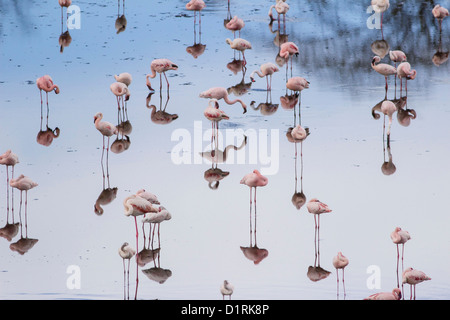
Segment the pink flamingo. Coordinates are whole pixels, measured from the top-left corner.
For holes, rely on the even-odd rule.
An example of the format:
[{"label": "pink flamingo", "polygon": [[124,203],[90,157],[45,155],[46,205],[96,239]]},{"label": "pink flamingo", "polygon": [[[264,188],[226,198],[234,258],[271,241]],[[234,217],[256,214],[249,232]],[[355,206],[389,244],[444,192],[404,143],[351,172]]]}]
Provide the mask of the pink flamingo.
[{"label": "pink flamingo", "polygon": [[403,230],[399,227],[396,227],[394,231],[391,233],[390,237],[394,244],[396,244],[397,250],[397,287],[399,287],[398,266],[399,268],[399,244],[403,245],[402,246],[402,271],[404,268],[403,269],[404,251],[404,245],[407,241],[411,239],[411,237],[408,231]]},{"label": "pink flamingo", "polygon": [[153,78],[152,79],[156,77],[156,73],[160,73],[160,91],[162,87],[162,78],[161,74],[164,74],[166,81],[167,85],[167,89],[169,89],[169,83],[166,75],[166,71],[173,70],[177,70],[178,68],[179,67],[168,59],[162,58],[164,59],[156,59],[151,62],[151,67],[150,65],[151,71],[152,73],[147,75],[146,78],[146,83],[149,90],[154,91],[154,90],[151,86],[149,79],[149,78]]},{"label": "pink flamingo", "polygon": [[270,23],[272,23],[274,19],[272,13],[273,9],[275,9],[278,15],[278,26],[280,26],[280,15],[283,15],[283,23],[285,28],[286,16],[286,15],[290,8],[288,4],[282,0],[277,0],[276,4],[271,6],[268,14],[270,18]]},{"label": "pink flamingo", "polygon": [[381,22],[380,29],[381,27],[382,37],[383,35],[383,17],[384,13],[390,6],[389,0],[371,0],[371,4],[373,9],[376,13],[381,13]]},{"label": "pink flamingo", "polygon": [[293,91],[298,92],[300,93],[302,90],[310,88],[309,87],[310,82],[305,79],[306,78],[298,77],[293,77],[289,79],[286,84],[286,88]]},{"label": "pink flamingo", "polygon": [[407,81],[410,80],[414,80],[417,74],[417,72],[415,69],[411,69],[411,65],[407,62],[403,62],[398,66],[397,71],[397,75],[400,79],[400,87],[401,85],[400,91],[402,88],[402,79],[405,78],[405,88],[407,94]]},{"label": "pink flamingo", "polygon": [[[266,77],[267,87],[267,91],[270,91],[271,89],[272,80],[272,76],[274,73],[279,71],[278,67],[274,64],[270,62],[266,63],[265,63],[260,66],[260,70],[256,70],[251,73],[250,78],[252,82],[255,82],[253,75],[256,73],[260,78]],[[269,82],[269,75],[270,77],[270,85]]]},{"label": "pink flamingo", "polygon": [[410,300],[412,299],[412,290],[411,286],[414,290],[414,301],[416,298],[416,284],[418,284],[424,281],[430,280],[432,279],[423,272],[412,268],[406,268],[402,275],[402,283],[405,284],[410,284]]},{"label": "pink flamingo", "polygon": [[63,13],[63,7],[66,7],[67,8],[71,6],[72,2],[72,0],[58,0],[59,4],[61,7],[61,19],[62,21]]},{"label": "pink flamingo", "polygon": [[128,87],[129,87],[132,81],[132,77],[130,73],[125,72],[118,75],[114,75],[115,80],[124,84]]},{"label": "pink flamingo", "polygon": [[[124,278],[124,299],[127,299],[127,296],[125,292],[125,288],[127,285],[129,289],[129,275],[130,261],[132,257],[136,255],[136,250],[130,246],[127,242],[124,242],[118,251],[119,255],[123,260]],[[125,260],[128,260],[128,267],[126,271],[125,264]],[[129,298],[129,292],[128,294],[128,300]]]},{"label": "pink flamingo", "polygon": [[[228,114],[227,116],[224,111],[219,109],[219,105],[217,101],[217,99],[211,99],[208,104],[208,106],[204,111],[204,115],[207,119],[211,121],[212,125],[212,134],[211,143],[214,138],[218,136],[218,123],[222,120],[229,120]],[[211,105],[214,103],[214,106]]]},{"label": "pink flamingo", "polygon": [[342,252],[338,252],[337,256],[334,257],[332,261],[334,268],[335,266],[337,277],[337,291],[339,296],[339,282],[338,269],[342,269],[342,280],[344,291],[344,297],[346,296],[345,287],[344,270],[346,266],[347,266],[349,262],[348,258],[343,255]]},{"label": "pink flamingo", "polygon": [[[312,198],[307,204],[307,209],[309,213],[314,214],[315,228],[315,244],[316,248],[315,250],[316,260],[320,254],[318,249],[319,247],[318,242],[319,242],[320,220],[320,215],[324,213],[328,213],[333,211],[324,203],[315,198]],[[317,220],[316,218],[317,215]]]},{"label": "pink flamingo", "polygon": [[238,16],[235,16],[225,25],[226,29],[233,31],[233,35],[235,35],[235,32],[238,31],[239,33],[239,39],[241,30],[245,25],[245,24],[243,20],[244,19],[238,18]]},{"label": "pink flamingo", "polygon": [[395,288],[391,291],[393,292],[382,292],[373,294],[364,299],[365,300],[400,300],[402,296],[401,293],[400,289],[396,288]]},{"label": "pink flamingo", "polygon": [[[149,242],[151,242],[151,246],[153,249],[153,243],[155,230],[157,224],[158,230],[157,234],[158,238],[158,247],[160,247],[160,224],[164,221],[170,220],[172,217],[170,213],[165,207],[161,206],[160,205],[157,212],[152,212],[145,214],[144,218],[142,219],[142,223],[148,223],[150,224],[150,228],[149,235],[150,235],[152,227],[152,223],[153,225],[153,230],[151,238],[149,238]],[[145,232],[144,234],[144,243],[145,241]]]},{"label": "pink flamingo", "polygon": [[127,85],[125,83],[121,82],[115,82],[110,85],[110,89],[111,91],[116,97],[117,102],[118,106],[118,122],[120,122],[119,115],[120,115],[120,111],[122,108],[122,116],[125,117],[125,102],[129,100],[130,96],[130,92]]},{"label": "pink flamingo", "polygon": [[40,91],[41,103],[41,109],[42,107],[43,102],[42,95],[42,91],[43,89],[46,93],[46,98],[47,108],[48,110],[48,93],[52,91],[53,91],[57,94],[59,94],[60,90],[58,86],[54,84],[52,78],[48,75],[44,75],[36,80],[37,87],[38,87]]},{"label": "pink flamingo", "polygon": [[[291,68],[290,66],[291,72],[291,76],[292,74],[292,60],[291,58],[293,55],[298,56],[299,54],[299,49],[297,45],[293,42],[286,42],[282,44],[281,44],[280,48],[279,55],[282,58],[286,61],[290,60]],[[287,75],[288,64],[287,62],[286,67],[286,73]]]},{"label": "pink flamingo", "polygon": [[389,138],[390,137],[390,133],[392,122],[392,117],[394,113],[397,109],[395,105],[392,101],[388,100],[384,100],[381,106],[381,110],[384,115],[384,117],[388,115],[389,123],[387,134]]},{"label": "pink flamingo", "polygon": [[95,128],[102,134],[103,138],[103,144],[102,155],[101,159],[102,163],[103,179],[105,179],[105,176],[103,168],[103,160],[105,148],[105,137],[107,137],[106,155],[107,173],[107,177],[109,181],[109,164],[108,166],[109,158],[109,147],[110,137],[115,134],[118,134],[118,130],[116,126],[115,126],[111,123],[106,121],[102,121],[103,115],[101,112],[98,112],[94,117]]},{"label": "pink flamingo", "polygon": [[201,12],[206,6],[205,2],[202,0],[190,0],[186,5],[186,9],[192,11],[194,11],[194,30],[195,32],[196,18],[196,13],[198,12],[199,17],[200,35],[201,33]]},{"label": "pink flamingo", "polygon": [[152,193],[145,190],[145,189],[141,189],[137,191],[136,194],[137,195],[145,199],[153,204],[155,204],[159,205],[160,203],[157,197],[157,196]]},{"label": "pink flamingo", "polygon": [[309,128],[304,128],[300,125],[298,124],[297,126],[293,128],[290,132],[290,134],[293,140],[293,142],[300,142],[304,141],[309,134]]},{"label": "pink flamingo", "polygon": [[438,20],[439,24],[439,30],[441,31],[443,19],[449,16],[449,12],[446,8],[442,7],[438,4],[432,9],[432,13],[434,17]]},{"label": "pink flamingo", "polygon": [[[27,194],[29,190],[37,186],[38,186],[38,184],[22,174],[18,177],[10,180],[10,186],[19,190],[20,190],[20,202],[19,217],[21,221],[22,194],[24,190],[25,192],[25,219],[26,239],[27,237]],[[20,220],[20,224],[22,227],[22,223]],[[22,234],[22,228],[21,230],[21,236]]]},{"label": "pink flamingo", "polygon": [[379,56],[375,56],[373,57],[371,65],[374,70],[385,77],[385,83],[386,92],[388,89],[388,84],[387,80],[388,76],[397,74],[397,70],[395,67],[388,64],[382,63],[378,63],[382,60]]},{"label": "pink flamingo", "polygon": [[[9,173],[9,167],[12,167],[11,172],[12,172],[11,177],[13,180],[14,176],[14,168],[17,163],[19,163],[19,160],[17,154],[13,153],[11,150],[7,150],[6,152],[1,155],[0,156],[0,164],[6,166],[7,180],[7,221],[9,221],[9,190],[10,186]],[[12,207],[12,217],[14,223],[14,204]],[[12,202],[13,200],[13,192],[12,194]]]},{"label": "pink flamingo", "polygon": [[250,237],[251,237],[252,230],[251,225],[252,200],[252,191],[253,187],[255,190],[254,197],[255,215],[254,213],[255,219],[255,229],[254,233],[255,241],[255,247],[256,245],[256,193],[257,187],[263,187],[267,185],[268,183],[268,178],[262,175],[259,171],[255,169],[252,173],[247,174],[241,179],[240,184],[244,184],[248,186],[250,189],[250,230],[251,228]]},{"label": "pink flamingo", "polygon": [[232,40],[228,38],[226,40],[227,45],[228,43],[232,49],[236,50],[241,52],[243,56],[243,65],[245,66],[247,62],[246,61],[245,54],[245,50],[252,49],[252,46],[250,42],[244,39],[240,38],[236,38],[233,40]]},{"label": "pink flamingo", "polygon": [[224,280],[224,281],[220,288],[220,291],[223,297],[223,301],[226,294],[229,298],[230,301],[231,299],[231,295],[232,295],[234,290],[234,286],[226,280]]},{"label": "pink flamingo", "polygon": [[[139,246],[138,245],[138,236],[139,236],[137,224],[137,216],[143,215],[150,212],[156,212],[159,210],[153,206],[150,202],[143,198],[136,195],[131,195],[124,199],[123,204],[125,211],[125,216],[134,216],[136,235],[136,250],[138,251]],[[136,275],[136,283],[138,283],[138,275]]]},{"label": "pink flamingo", "polygon": [[240,99],[230,100],[229,98],[227,89],[223,87],[213,87],[199,94],[199,97],[204,98],[212,99],[216,99],[218,100],[223,99],[227,104],[231,105],[236,103],[239,102],[244,110],[243,113],[247,113],[247,107],[245,103]]},{"label": "pink flamingo", "polygon": [[395,63],[395,67],[396,67],[396,63],[403,62],[407,60],[406,54],[403,51],[399,50],[390,50],[389,53],[390,59]]}]

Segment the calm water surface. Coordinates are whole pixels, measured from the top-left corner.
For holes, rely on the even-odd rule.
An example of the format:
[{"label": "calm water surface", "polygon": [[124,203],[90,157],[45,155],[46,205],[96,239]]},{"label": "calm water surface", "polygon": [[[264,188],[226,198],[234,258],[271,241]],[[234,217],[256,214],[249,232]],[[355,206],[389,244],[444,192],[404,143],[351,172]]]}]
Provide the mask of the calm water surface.
[{"label": "calm water surface", "polygon": [[[9,148],[20,156],[14,175],[24,174],[40,184],[29,192],[27,222],[11,241],[0,238],[0,299],[120,299],[124,298],[123,266],[117,250],[124,241],[136,246],[134,219],[124,215],[122,200],[142,188],[154,192],[173,218],[161,224],[159,257],[141,267],[131,260],[129,293],[132,299],[222,299],[219,288],[225,278],[235,285],[233,299],[344,299],[341,285],[338,295],[332,259],[340,250],[351,260],[345,271],[346,299],[362,299],[375,292],[390,291],[396,286],[396,248],[389,236],[397,225],[410,232],[412,238],[405,246],[404,264],[428,273],[433,280],[417,285],[417,299],[450,299],[448,213],[445,208],[450,178],[448,124],[450,119],[449,64],[446,60],[438,67],[433,61],[433,55],[445,56],[450,44],[450,24],[444,20],[441,34],[432,13],[432,1],[394,1],[384,16],[383,31],[366,27],[368,1],[316,1],[308,3],[291,0],[284,35],[300,47],[300,56],[293,59],[292,75],[308,78],[311,87],[301,93],[300,112],[283,108],[279,98],[285,96],[286,69],[284,64],[273,77],[272,90],[268,95],[264,78],[251,83],[249,74],[265,62],[277,62],[278,22],[269,25],[268,10],[273,1],[231,1],[231,14],[244,18],[245,26],[240,35],[252,43],[252,50],[246,50],[246,70],[231,71],[229,63],[239,56],[224,41],[234,35],[223,26],[227,15],[227,1],[207,1],[201,20],[201,40],[192,12],[185,10],[185,1],[162,1],[151,4],[144,1],[126,1],[125,8],[111,0],[100,4],[89,1],[73,1],[81,10],[80,29],[70,29],[71,43],[60,52],[59,36],[67,30],[57,1],[34,1],[14,4],[1,0],[0,49],[1,154]],[[385,80],[371,68],[373,43],[403,50],[419,76],[408,84],[406,106],[393,116],[389,151],[383,131],[383,117],[373,118],[372,109],[385,99]],[[105,120],[117,124],[117,100],[108,87],[121,71],[133,74],[126,114],[132,127],[125,152],[109,154],[109,187],[117,187],[117,195],[100,216],[94,213],[94,204],[104,188],[101,163],[102,137],[93,124],[94,113],[102,112]],[[247,132],[247,144],[237,151],[230,151],[228,163],[219,163],[216,167],[228,173],[213,191],[203,176],[213,165],[199,156],[197,151],[210,150],[211,124],[202,114],[208,102],[197,95],[214,85],[229,88],[240,84],[246,91],[229,95],[241,98],[249,107],[245,115],[239,105],[219,104],[231,119],[220,123],[219,149],[231,144],[240,146]],[[239,183],[243,176],[255,169],[265,170],[270,183],[257,191],[257,246],[269,253],[258,265],[244,256],[241,248],[254,245],[250,232],[249,188]],[[160,93],[158,76],[151,82],[156,89],[148,104],[179,117],[164,126],[151,121],[152,109],[147,108],[148,90],[144,82],[153,58],[170,58],[180,69],[166,73],[170,82],[169,100],[165,85]],[[292,201],[294,193],[303,191],[307,201],[317,197],[334,210],[320,218],[319,255],[316,255],[314,218],[303,205],[298,210]],[[42,124],[39,93],[34,80],[47,73],[61,89],[60,95],[50,94],[48,120],[44,101]],[[299,122],[311,132],[303,143],[294,144],[285,139],[288,128]],[[7,218],[6,168],[1,166],[0,225],[11,223]],[[9,247],[22,236],[39,240],[23,256]],[[39,130],[59,128],[59,132],[48,147],[36,142]],[[390,78],[387,99],[400,99],[400,85]],[[315,266],[331,273],[325,278],[314,282],[308,267]],[[368,286],[371,265],[378,269],[379,289]],[[204,52],[195,59],[186,49],[197,43],[206,45]],[[127,20],[126,30],[116,34],[115,22],[124,12]],[[79,270],[80,288],[70,287],[72,265]],[[188,164],[176,164],[177,149],[181,142]],[[152,268],[165,274],[162,284],[147,276]],[[14,192],[14,223],[19,222],[19,192]],[[257,105],[271,100],[276,105],[268,115]],[[139,224],[139,251],[143,249],[143,235]],[[396,115],[411,118],[401,124]],[[441,6],[450,7],[450,1],[441,1]],[[391,64],[388,54],[382,62]],[[227,140],[226,132],[237,136]],[[389,170],[381,170],[385,161]]]}]

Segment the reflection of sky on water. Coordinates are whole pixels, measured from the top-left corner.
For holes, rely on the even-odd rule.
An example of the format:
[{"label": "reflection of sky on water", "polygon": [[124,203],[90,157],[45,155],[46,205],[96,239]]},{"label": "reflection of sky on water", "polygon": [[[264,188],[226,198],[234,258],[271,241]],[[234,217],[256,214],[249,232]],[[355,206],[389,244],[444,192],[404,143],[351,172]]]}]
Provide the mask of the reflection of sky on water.
[{"label": "reflection of sky on water", "polygon": [[[202,114],[208,100],[198,98],[198,93],[212,86],[232,87],[241,81],[242,73],[235,75],[226,67],[234,55],[224,40],[233,35],[223,27],[227,6],[220,1],[208,1],[202,17],[202,43],[206,44],[206,51],[195,60],[185,49],[194,43],[192,13],[185,11],[183,1],[151,4],[126,2],[127,29],[117,35],[114,26],[118,6],[114,0],[102,5],[81,1],[77,2],[82,11],[81,30],[71,30],[72,43],[60,54],[58,39],[61,32],[59,5],[49,1],[15,7],[3,1],[0,8],[8,13],[1,26],[0,98],[2,107],[1,152],[10,148],[20,156],[15,175],[24,173],[40,184],[29,193],[28,234],[40,240],[26,255],[20,256],[10,251],[8,241],[1,239],[1,298],[122,298],[122,264],[116,250],[125,241],[134,244],[134,222],[123,215],[122,199],[141,188],[152,190],[172,214],[172,220],[161,225],[160,266],[171,270],[172,276],[162,285],[147,279],[139,269],[139,299],[220,299],[219,285],[226,278],[235,285],[234,299],[335,299],[335,272],[331,264],[332,257],[340,250],[351,260],[346,272],[347,299],[360,299],[374,292],[366,287],[368,265],[379,265],[382,272],[381,290],[390,292],[395,285],[395,248],[388,236],[397,225],[410,231],[412,239],[405,247],[405,264],[425,271],[433,280],[416,288],[419,299],[448,298],[448,217],[441,207],[445,202],[449,177],[447,136],[449,63],[435,67],[431,59],[438,46],[437,24],[431,15],[431,2],[412,1],[400,7],[392,5],[384,21],[384,37],[392,47],[404,50],[419,76],[408,84],[408,107],[416,110],[417,116],[407,128],[394,120],[391,139],[391,151],[397,171],[387,177],[380,171],[384,160],[382,119],[373,120],[371,109],[384,98],[384,79],[371,69],[371,42],[381,39],[380,31],[366,29],[366,5],[353,3],[348,7],[333,1],[317,1],[299,8],[294,2],[287,20],[289,40],[300,44],[301,55],[294,62],[294,74],[306,77],[312,84],[301,96],[301,124],[310,128],[311,134],[303,144],[303,189],[307,199],[318,197],[334,210],[321,218],[321,267],[333,273],[326,279],[312,283],[306,276],[308,267],[314,263],[314,219],[303,206],[298,212],[290,201],[295,190],[295,146],[285,138],[285,131],[294,123],[293,112],[279,108],[273,115],[265,116],[250,108],[244,116],[240,104],[220,106],[231,118],[228,124],[221,123],[220,129],[235,128],[280,129],[279,173],[269,177],[269,185],[258,190],[258,245],[270,253],[257,267],[244,257],[239,247],[249,243],[248,188],[239,184],[240,178],[254,169],[254,165],[218,164],[219,168],[231,173],[220,182],[219,190],[211,191],[203,177],[210,163],[174,166],[169,156],[175,143],[169,139],[175,129],[183,128],[194,134],[194,121],[202,121],[203,132],[211,127]],[[103,112],[106,120],[114,123],[117,118],[117,102],[109,89],[114,75],[125,71],[133,75],[128,113],[132,127],[130,149],[120,154],[110,154],[110,187],[118,187],[117,199],[104,207],[105,213],[99,218],[92,207],[103,188],[100,163],[101,137],[94,127],[92,118],[97,111]],[[278,50],[269,29],[267,13],[270,0],[253,5],[232,2],[232,13],[243,17],[246,24],[240,35],[251,41],[254,49],[247,52],[247,77],[265,61],[274,61]],[[165,56],[178,64],[178,71],[168,72],[171,96],[165,110],[180,117],[167,126],[151,123],[145,100],[148,92],[144,82],[151,60]],[[49,148],[37,144],[35,139],[40,127],[39,95],[34,80],[49,73],[62,90],[59,95],[50,94],[49,127],[60,127],[60,135]],[[79,264],[82,274],[81,290],[66,289],[66,267]],[[265,79],[257,78],[250,91],[242,96],[247,101],[266,102]],[[273,76],[272,99],[276,104],[284,93],[285,69]],[[447,20],[443,25],[442,46],[448,48],[450,33]],[[0,222],[5,224],[5,194],[0,199]],[[393,82],[391,78],[388,99],[393,99]],[[151,99],[159,109],[158,91]],[[0,181],[6,182],[5,171],[2,167]],[[137,270],[131,267],[131,283]],[[157,89],[159,84],[158,77],[152,80]]]}]

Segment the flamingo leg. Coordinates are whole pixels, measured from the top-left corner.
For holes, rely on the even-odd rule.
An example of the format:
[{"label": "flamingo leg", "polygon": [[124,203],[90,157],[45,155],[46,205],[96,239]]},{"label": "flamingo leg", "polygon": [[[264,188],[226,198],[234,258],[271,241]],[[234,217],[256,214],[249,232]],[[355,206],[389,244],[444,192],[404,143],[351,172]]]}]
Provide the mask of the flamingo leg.
[{"label": "flamingo leg", "polygon": [[123,281],[123,287],[124,293],[123,291],[124,296],[124,300],[126,300],[126,272],[125,263],[125,259],[123,259],[123,278],[124,276]]},{"label": "flamingo leg", "polygon": [[337,297],[339,297],[339,273],[337,267],[336,269],[337,284]]},{"label": "flamingo leg", "polygon": [[342,272],[342,280],[344,293],[344,297],[346,297],[345,283],[345,279],[344,272],[345,269],[343,267]]},{"label": "flamingo leg", "polygon": [[250,208],[249,212],[251,213],[249,215],[250,219],[249,221],[250,225],[250,247],[252,247],[253,238],[252,235],[253,234],[252,229],[252,187],[250,187]]},{"label": "flamingo leg", "polygon": [[[8,165],[6,169],[7,177],[7,224],[9,221],[9,210],[10,212],[9,207],[9,187],[10,189],[9,182],[9,167]],[[13,221],[14,223],[14,220]]]},{"label": "flamingo leg", "polygon": [[25,235],[26,233],[25,238],[28,238],[27,233],[27,194],[28,190],[25,190]]},{"label": "flamingo leg", "polygon": [[19,213],[20,231],[21,229],[21,238],[23,237],[22,228],[21,210],[22,206],[22,192],[23,194],[22,190],[20,193],[20,198]]},{"label": "flamingo leg", "polygon": [[256,193],[257,189],[255,186],[254,203],[254,234],[254,242],[256,247],[257,245],[257,239],[256,235],[257,229],[256,225],[257,221],[257,215],[256,208],[257,210],[256,201]]}]

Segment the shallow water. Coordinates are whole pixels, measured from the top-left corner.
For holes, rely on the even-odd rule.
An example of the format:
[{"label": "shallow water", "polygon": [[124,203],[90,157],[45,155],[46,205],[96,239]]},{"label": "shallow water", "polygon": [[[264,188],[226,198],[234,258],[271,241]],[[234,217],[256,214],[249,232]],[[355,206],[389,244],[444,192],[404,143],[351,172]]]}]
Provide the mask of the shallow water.
[{"label": "shallow water", "polygon": [[[24,256],[10,249],[10,244],[20,240],[20,230],[13,240],[0,239],[0,299],[120,299],[124,298],[123,265],[117,251],[124,241],[136,246],[134,219],[125,216],[122,201],[142,187],[154,193],[173,216],[161,225],[159,264],[152,262],[140,268],[132,258],[130,272],[130,299],[223,299],[218,289],[225,278],[236,286],[232,299],[344,299],[341,285],[338,293],[332,259],[340,250],[351,260],[345,271],[346,299],[362,299],[373,293],[396,288],[396,249],[389,236],[397,225],[410,232],[412,238],[405,246],[405,265],[424,271],[433,279],[417,286],[417,299],[446,299],[450,298],[448,216],[444,208],[450,177],[448,127],[450,104],[448,60],[438,67],[431,61],[441,42],[442,51],[448,51],[450,36],[448,20],[443,22],[441,36],[429,1],[394,2],[383,18],[383,36],[392,49],[402,49],[419,76],[408,82],[407,108],[415,110],[417,117],[404,127],[394,114],[389,145],[395,172],[387,176],[382,170],[387,154],[382,116],[374,120],[371,109],[385,98],[385,80],[369,66],[374,55],[370,44],[382,39],[381,30],[367,28],[367,5],[352,2],[318,1],[306,5],[293,1],[285,22],[288,39],[300,45],[300,56],[293,58],[292,75],[308,78],[311,87],[301,93],[300,119],[280,105],[280,97],[285,96],[286,66],[273,76],[271,99],[279,108],[270,116],[250,107],[251,100],[255,107],[267,99],[265,79],[258,78],[240,98],[249,106],[245,115],[239,104],[229,106],[221,100],[219,105],[231,118],[219,124],[221,149],[230,144],[240,146],[245,132],[249,136],[246,146],[230,155],[229,161],[217,167],[230,173],[211,191],[203,175],[212,165],[197,154],[210,147],[211,124],[202,114],[209,101],[198,97],[199,93],[213,86],[233,87],[243,80],[243,70],[234,74],[226,65],[238,56],[224,41],[234,35],[222,25],[227,17],[227,1],[206,1],[207,7],[202,11],[201,43],[207,45],[203,54],[195,58],[185,50],[195,43],[193,14],[185,9],[185,1],[125,3],[126,30],[116,35],[117,2],[111,0],[101,5],[87,1],[72,2],[81,8],[80,29],[70,29],[71,43],[60,53],[61,11],[57,2],[43,1],[15,5],[1,1],[0,9],[5,15],[0,26],[1,55],[0,90],[2,116],[0,153],[10,149],[20,156],[14,175],[24,174],[40,184],[28,193],[27,235],[39,240]],[[98,217],[93,206],[103,188],[101,160],[102,138],[92,122],[95,113],[102,112],[106,121],[117,123],[117,103],[108,86],[121,71],[133,74],[127,115],[132,127],[129,148],[121,154],[109,153],[110,187],[118,187],[117,196]],[[278,52],[267,14],[272,1],[231,1],[231,14],[241,16],[246,24],[240,35],[254,46],[245,52],[247,62],[244,83],[250,83],[249,75],[264,62],[274,62]],[[250,246],[249,189],[239,183],[243,175],[259,168],[269,179],[268,185],[257,190],[257,246],[268,250],[268,256],[257,265],[245,257],[240,248]],[[144,82],[153,58],[170,58],[180,69],[168,72],[170,100],[164,82],[160,93],[158,76],[151,83],[156,90],[149,103],[179,117],[166,125],[153,123],[146,99],[149,92]],[[41,127],[40,97],[34,81],[49,73],[62,92],[49,94],[48,128],[60,128],[60,135],[48,146],[37,144],[36,137]],[[314,220],[304,204],[298,211],[290,199],[302,189],[307,199],[319,198],[334,210],[320,218],[320,261],[315,257]],[[296,145],[286,140],[286,130],[296,122],[311,130],[305,142]],[[4,226],[7,222],[6,168],[1,166],[0,224]],[[143,271],[156,266],[170,271],[168,279],[162,284],[148,278]],[[331,272],[324,280],[312,281],[307,275],[308,268],[319,261],[322,268]],[[400,98],[399,83],[390,78],[387,99]],[[371,289],[369,266],[379,268],[379,286]],[[79,267],[79,288],[67,283],[73,279],[69,266]],[[15,223],[19,221],[19,192],[14,192]],[[176,164],[180,142],[188,163]],[[144,243],[139,226],[139,251]],[[43,127],[46,122],[46,106],[43,102]],[[405,298],[409,298],[409,288],[405,287]],[[382,62],[390,63],[387,55]]]}]

